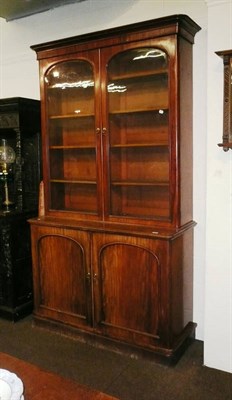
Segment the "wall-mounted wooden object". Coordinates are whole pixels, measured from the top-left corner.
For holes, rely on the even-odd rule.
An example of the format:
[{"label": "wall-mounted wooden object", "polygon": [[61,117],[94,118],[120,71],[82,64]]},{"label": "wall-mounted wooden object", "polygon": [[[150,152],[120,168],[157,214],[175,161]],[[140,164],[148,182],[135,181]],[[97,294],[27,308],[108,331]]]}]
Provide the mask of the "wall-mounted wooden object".
[{"label": "wall-mounted wooden object", "polygon": [[222,143],[219,143],[218,146],[223,148],[224,151],[228,151],[230,147],[232,150],[232,105],[231,101],[232,93],[231,83],[232,61],[232,50],[227,50],[223,51],[219,51],[215,53],[223,59],[224,67],[224,103],[223,107],[224,111],[223,120],[223,132]]}]

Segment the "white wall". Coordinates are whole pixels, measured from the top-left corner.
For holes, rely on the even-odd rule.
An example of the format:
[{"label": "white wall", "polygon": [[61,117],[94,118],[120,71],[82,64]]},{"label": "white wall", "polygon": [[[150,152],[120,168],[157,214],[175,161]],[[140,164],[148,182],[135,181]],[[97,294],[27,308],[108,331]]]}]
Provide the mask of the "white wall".
[{"label": "white wall", "polygon": [[225,152],[215,144],[221,142],[221,135],[223,120],[222,104],[223,100],[223,60],[216,55],[214,51],[232,49],[232,0],[222,1],[209,0],[208,5],[208,50],[207,85],[208,89],[207,98],[207,124],[208,128],[207,155],[207,208],[206,231],[206,262],[205,311],[205,352],[204,361],[206,365],[232,372],[232,201],[232,151]]},{"label": "white wall", "polygon": [[[221,48],[220,43],[215,47],[213,39],[209,41],[208,22],[211,29],[212,37],[215,36],[212,19],[217,17],[217,10],[213,16],[213,4],[210,5],[210,15],[208,20],[208,7],[205,0],[87,0],[80,3],[59,8],[37,15],[9,22],[0,19],[0,98],[20,96],[39,99],[39,83],[38,66],[35,53],[30,49],[31,45],[80,34],[172,14],[187,14],[197,22],[203,29],[195,36],[194,55],[194,75],[193,80],[194,92],[194,218],[198,224],[195,230],[194,281],[194,321],[198,323],[197,332],[197,338],[205,341],[206,354],[205,359],[205,364],[215,368],[231,371],[231,366],[228,362],[228,351],[221,343],[231,344],[228,335],[228,323],[231,319],[231,311],[227,304],[232,304],[228,284],[230,276],[229,243],[228,233],[231,225],[228,220],[230,206],[229,195],[229,165],[231,158],[230,154],[225,154],[216,145],[221,140],[222,126],[222,70],[220,60],[212,53]],[[208,60],[212,57],[214,68],[211,72],[211,65],[207,64],[207,54]],[[217,21],[218,26],[225,30],[224,21]],[[224,222],[227,237],[223,240],[223,232]],[[232,46],[229,42],[225,39],[225,47]],[[214,325],[222,327],[215,332]],[[207,227],[206,224],[206,198],[207,200]],[[221,0],[223,10],[225,6],[225,1]],[[227,299],[223,295],[223,289],[227,294]],[[206,315],[204,310],[206,296]],[[225,355],[225,364],[221,359]],[[207,121],[210,128],[207,132]],[[217,201],[215,206],[215,196],[217,196]],[[209,88],[207,96],[207,83]],[[218,295],[216,299],[214,293]]]}]

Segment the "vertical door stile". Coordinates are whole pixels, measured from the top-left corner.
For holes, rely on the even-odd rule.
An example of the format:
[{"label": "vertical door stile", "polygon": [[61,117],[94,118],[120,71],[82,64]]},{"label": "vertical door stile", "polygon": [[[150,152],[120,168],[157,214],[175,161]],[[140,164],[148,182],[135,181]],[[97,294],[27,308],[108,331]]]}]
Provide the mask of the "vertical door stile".
[{"label": "vertical door stile", "polygon": [[90,275],[90,290],[89,295],[90,303],[90,318],[89,316],[90,321],[89,321],[91,326],[94,326],[95,316],[94,297],[93,277],[94,270],[93,257],[93,237],[92,233],[89,233],[89,244],[90,242],[88,258],[89,260],[88,270]]},{"label": "vertical door stile", "polygon": [[107,60],[105,56],[104,51],[99,51],[99,62],[101,74],[101,80],[100,78],[101,86],[101,132],[102,154],[102,184],[103,194],[102,198],[103,208],[103,220],[105,220],[108,215],[109,211],[109,174],[109,139],[110,131],[109,133],[108,113],[107,90],[107,66],[108,68]]},{"label": "vertical door stile", "polygon": [[102,113],[101,96],[101,87],[100,64],[100,50],[96,50],[94,54],[94,75],[95,97],[95,126],[96,148],[96,157],[97,179],[97,184],[98,188],[97,190],[98,212],[98,216],[102,219],[104,207],[103,198],[102,170],[102,139],[101,135],[102,129],[102,122],[101,117]]}]

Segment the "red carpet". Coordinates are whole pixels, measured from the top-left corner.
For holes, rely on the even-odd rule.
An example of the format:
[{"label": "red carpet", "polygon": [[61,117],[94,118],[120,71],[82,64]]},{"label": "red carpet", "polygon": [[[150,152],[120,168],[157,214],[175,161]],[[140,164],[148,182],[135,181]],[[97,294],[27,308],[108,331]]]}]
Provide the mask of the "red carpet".
[{"label": "red carpet", "polygon": [[46,371],[26,362],[0,352],[0,368],[9,370],[11,372],[16,373],[23,382],[24,386],[24,394],[25,400],[118,400],[115,398],[84,386],[55,374]]}]

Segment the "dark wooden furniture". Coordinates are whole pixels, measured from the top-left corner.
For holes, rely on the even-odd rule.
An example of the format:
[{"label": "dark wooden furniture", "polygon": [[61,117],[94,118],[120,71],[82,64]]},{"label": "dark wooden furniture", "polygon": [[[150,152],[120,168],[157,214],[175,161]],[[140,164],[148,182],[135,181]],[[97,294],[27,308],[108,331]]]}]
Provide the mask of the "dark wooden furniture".
[{"label": "dark wooden furniture", "polygon": [[33,210],[37,209],[38,201],[38,183],[41,179],[40,152],[40,101],[26,98],[16,97],[14,98],[0,99],[0,139],[4,138],[15,151],[16,155],[16,159],[14,175],[14,180],[10,188],[11,195],[15,203],[16,210]]},{"label": "dark wooden furniture", "polygon": [[31,211],[14,211],[7,213],[0,211],[0,317],[15,321],[31,313],[33,308],[32,271],[30,240],[30,232],[27,220],[35,215],[35,212]]},{"label": "dark wooden furniture", "polygon": [[15,374],[22,380],[24,387],[24,396],[25,400],[63,400],[67,399],[78,400],[117,400],[116,398],[111,396],[79,384],[71,380],[62,377],[53,373],[44,370],[34,365],[6,354],[4,353],[0,353],[0,362],[1,368],[6,369]]},{"label": "dark wooden furniture", "polygon": [[[10,197],[15,203],[8,213],[4,207],[0,205],[0,317],[11,319],[15,321],[24,316],[32,312],[33,305],[32,284],[32,275],[30,237],[30,228],[27,220],[32,217],[38,215],[38,191],[40,176],[40,101],[18,97],[14,98],[0,99],[0,139],[6,139],[8,144],[13,148],[16,154],[16,161],[14,167],[14,177],[9,184]],[[5,196],[2,182],[0,182],[0,204]]]},{"label": "dark wooden furniture", "polygon": [[223,59],[224,71],[224,103],[223,108],[224,112],[223,119],[223,130],[222,143],[219,143],[218,146],[223,148],[224,151],[228,151],[231,147],[232,150],[232,99],[231,101],[232,93],[231,85],[232,67],[232,50],[227,50],[223,51],[219,51],[215,53]]},{"label": "dark wooden furniture", "polygon": [[192,321],[192,284],[193,228],[195,224],[192,219],[192,47],[195,33],[201,28],[187,16],[177,15],[33,46],[39,60],[41,77],[42,124],[45,200],[45,216],[31,220],[35,303],[34,314],[35,322],[62,330],[69,330],[77,334],[135,352],[163,355],[168,358],[176,356],[193,333],[195,325]]}]

